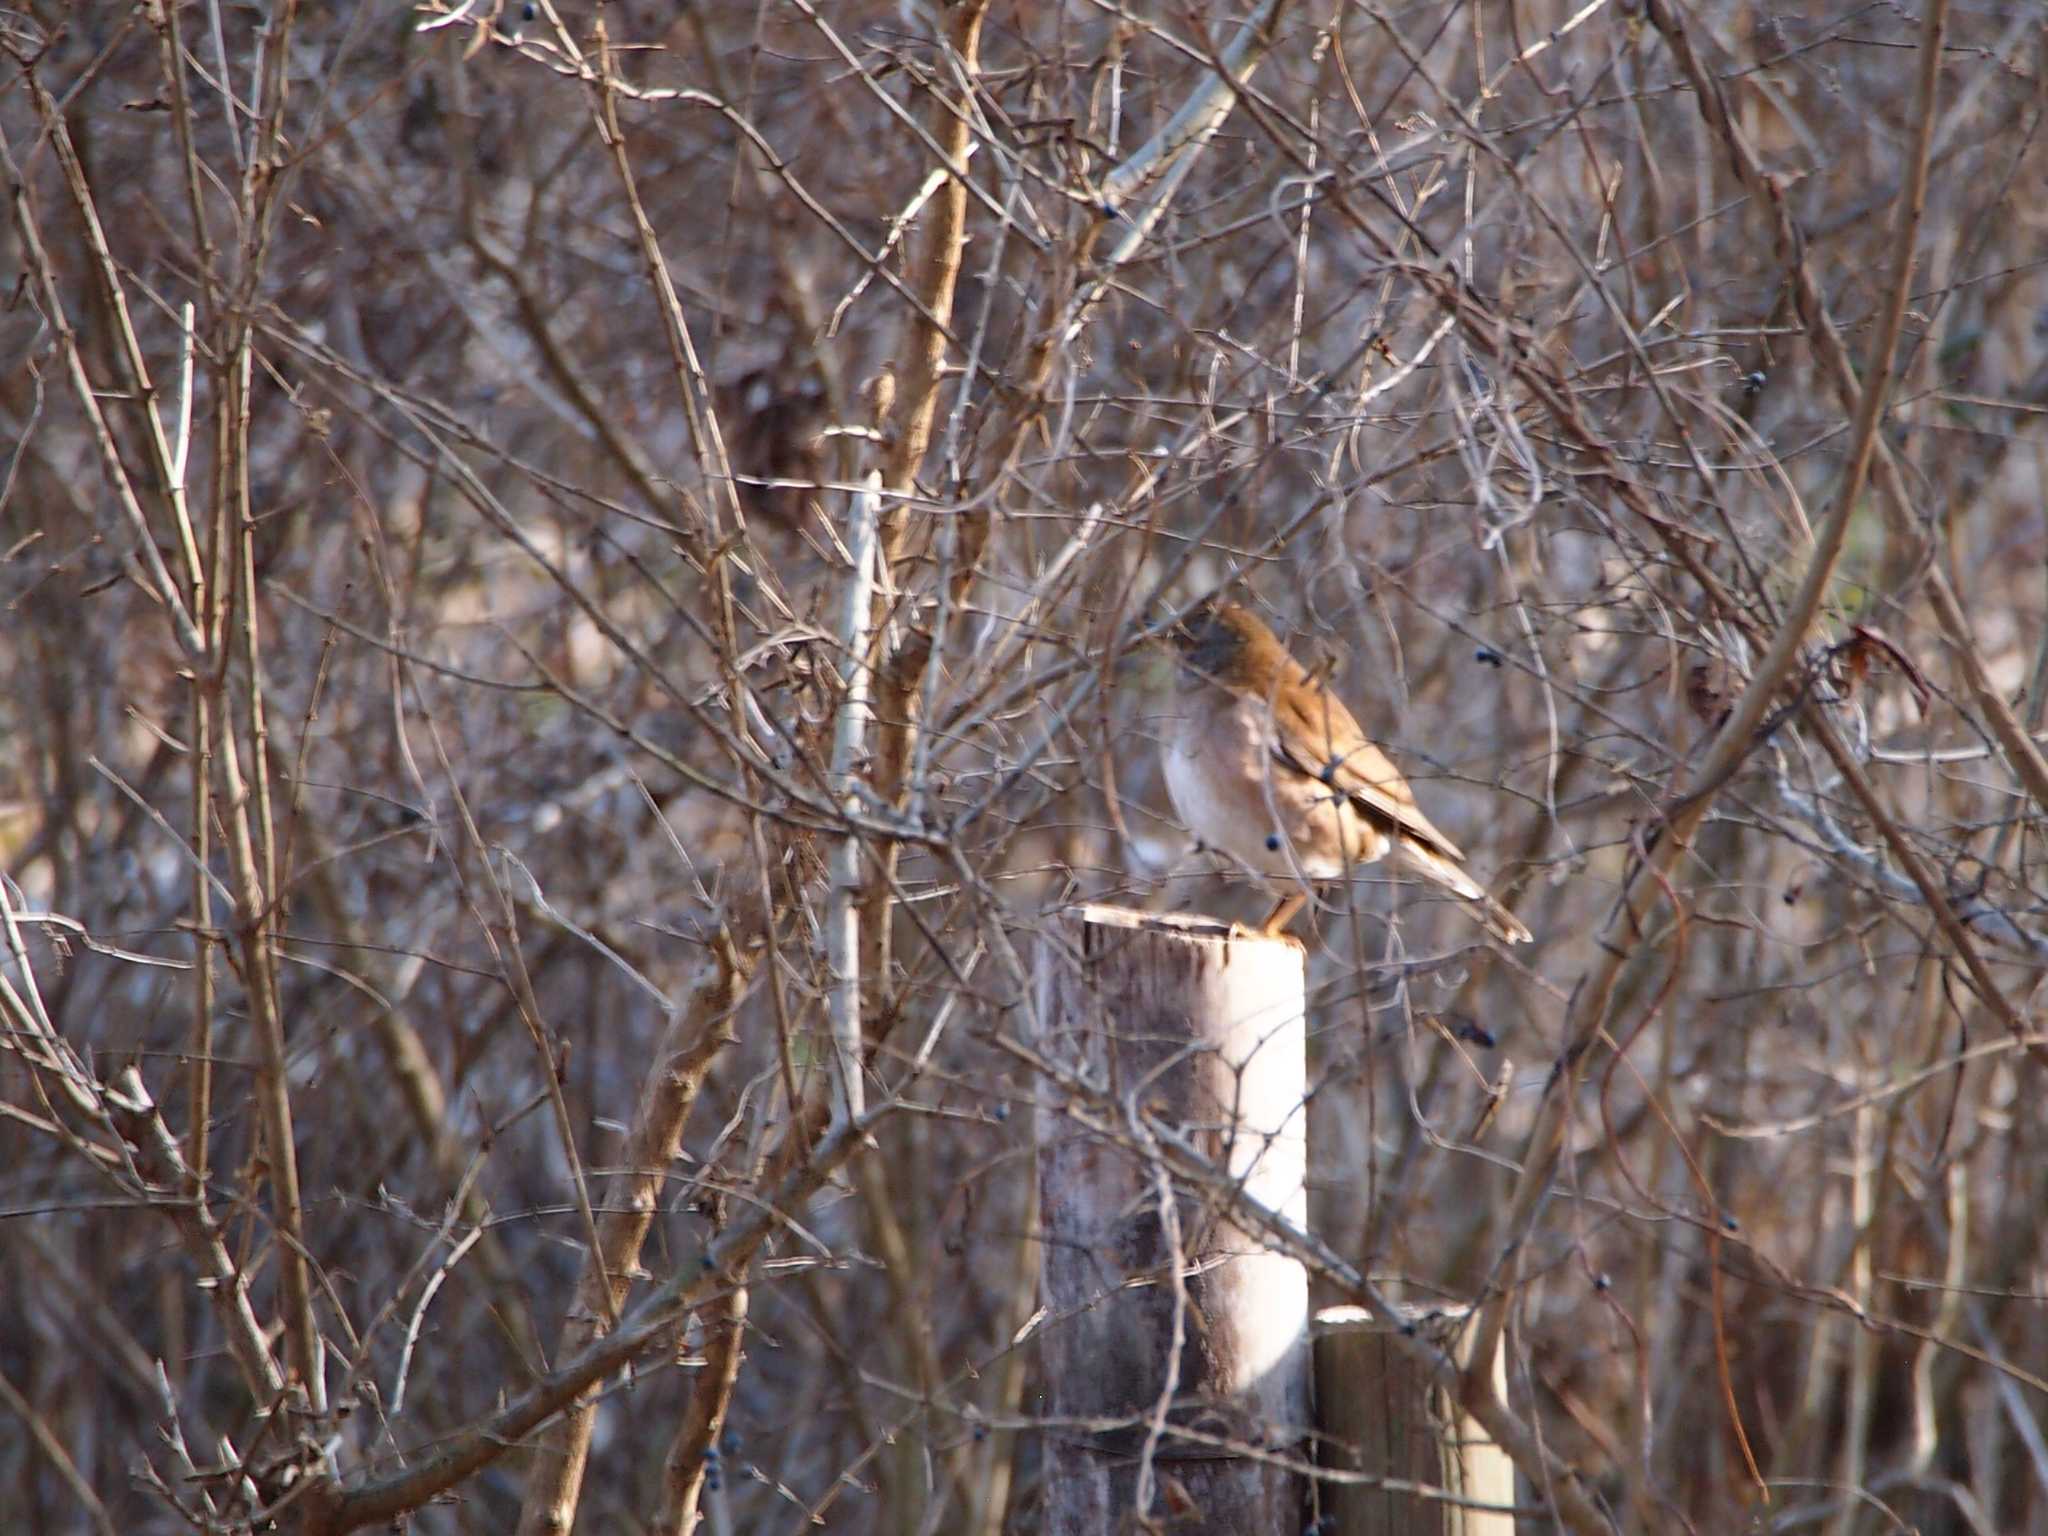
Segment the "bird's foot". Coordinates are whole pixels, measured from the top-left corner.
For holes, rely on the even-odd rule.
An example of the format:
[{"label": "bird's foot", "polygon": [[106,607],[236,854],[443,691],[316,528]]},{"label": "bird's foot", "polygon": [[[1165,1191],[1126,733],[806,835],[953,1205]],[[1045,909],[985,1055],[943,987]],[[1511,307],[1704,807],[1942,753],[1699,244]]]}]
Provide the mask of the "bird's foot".
[{"label": "bird's foot", "polygon": [[1262,936],[1270,938],[1286,937],[1285,930],[1307,902],[1307,892],[1297,890],[1281,898],[1265,919],[1261,929]]}]

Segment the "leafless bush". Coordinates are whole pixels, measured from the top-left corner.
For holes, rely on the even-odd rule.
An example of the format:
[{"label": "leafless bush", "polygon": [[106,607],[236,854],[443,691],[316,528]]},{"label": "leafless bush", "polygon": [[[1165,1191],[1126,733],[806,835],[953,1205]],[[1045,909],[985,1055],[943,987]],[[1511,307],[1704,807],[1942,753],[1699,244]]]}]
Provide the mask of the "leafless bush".
[{"label": "leafless bush", "polygon": [[1158,782],[1162,615],[1219,586],[1250,593],[1356,706],[1538,941],[1496,953],[1453,908],[1376,880],[1323,902],[1312,927],[1314,1262],[1331,1297],[1466,1296],[1510,1350],[1509,1393],[1469,1382],[1474,1410],[1573,1529],[2048,1532],[2042,868],[2044,310],[2040,19],[2023,7],[1775,11],[1724,1],[1409,7],[927,3],[64,6],[2,10],[0,632],[4,892],[0,1384],[5,1502],[31,1530],[520,1529],[1033,1530],[1031,1119],[1069,1090],[1035,1079],[1027,964],[1044,915],[1083,898],[1251,915],[1173,824]]}]

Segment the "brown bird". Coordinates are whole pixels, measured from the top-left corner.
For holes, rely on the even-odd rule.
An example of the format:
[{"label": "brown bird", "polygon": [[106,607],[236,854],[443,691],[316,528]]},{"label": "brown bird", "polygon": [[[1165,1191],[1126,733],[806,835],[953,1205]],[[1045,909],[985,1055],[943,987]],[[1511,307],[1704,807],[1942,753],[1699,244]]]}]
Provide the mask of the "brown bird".
[{"label": "brown bird", "polygon": [[1468,902],[1491,933],[1511,944],[1530,940],[1531,932],[1466,873],[1461,850],[1427,819],[1401,773],[1364,733],[1344,705],[1298,663],[1263,622],[1241,606],[1219,600],[1195,608],[1171,637],[1179,648],[1178,715],[1165,756],[1166,785],[1183,822],[1203,843],[1227,855],[1280,895],[1261,929],[1277,936],[1301,909],[1310,884],[1335,881],[1392,853],[1394,866],[1445,887]]}]

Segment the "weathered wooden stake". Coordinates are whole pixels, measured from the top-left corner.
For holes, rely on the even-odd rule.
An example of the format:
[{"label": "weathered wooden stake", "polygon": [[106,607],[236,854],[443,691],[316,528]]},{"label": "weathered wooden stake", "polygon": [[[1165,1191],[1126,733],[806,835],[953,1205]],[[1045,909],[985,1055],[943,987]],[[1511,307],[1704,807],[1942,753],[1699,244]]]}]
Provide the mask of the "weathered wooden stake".
[{"label": "weathered wooden stake", "polygon": [[[1379,1486],[1325,1482],[1320,1493],[1325,1529],[1332,1536],[1515,1536],[1516,1482],[1514,1465],[1456,1406],[1426,1370],[1397,1348],[1389,1334],[1401,1324],[1377,1318],[1361,1307],[1343,1306],[1321,1309],[1314,1320],[1318,1426],[1324,1435],[1323,1465],[1384,1480]],[[1457,1324],[1419,1309],[1412,1325],[1426,1329]],[[1497,1355],[1493,1365],[1497,1389],[1505,1390],[1504,1361]],[[1416,1490],[1440,1489],[1470,1504],[1451,1503]],[[1501,1506],[1491,1511],[1470,1505]]]},{"label": "weathered wooden stake", "polygon": [[[1085,1130],[1060,1111],[1064,1096],[1052,1090],[1038,1117],[1043,1240],[1041,1351],[1047,1419],[1042,1530],[1046,1536],[1098,1536],[1143,1528],[1134,1515],[1178,1536],[1297,1536],[1306,1521],[1306,1480],[1280,1466],[1187,1438],[1176,1429],[1306,1459],[1310,1409],[1307,1276],[1302,1266],[1232,1220],[1220,1194],[1176,1184],[1172,1221],[1162,1217],[1160,1169],[1131,1125],[1137,1105],[1181,1130],[1253,1197],[1305,1224],[1305,970],[1302,950],[1290,941],[1247,936],[1214,922],[1089,906],[1055,918],[1036,962],[1043,1051],[1103,1089],[1113,1134]],[[1173,1382],[1168,1428],[1154,1437],[1146,1424]],[[1112,1430],[1060,1422],[1076,1419],[1130,1421]],[[1152,1493],[1148,1509],[1134,1508],[1142,1481]]]}]

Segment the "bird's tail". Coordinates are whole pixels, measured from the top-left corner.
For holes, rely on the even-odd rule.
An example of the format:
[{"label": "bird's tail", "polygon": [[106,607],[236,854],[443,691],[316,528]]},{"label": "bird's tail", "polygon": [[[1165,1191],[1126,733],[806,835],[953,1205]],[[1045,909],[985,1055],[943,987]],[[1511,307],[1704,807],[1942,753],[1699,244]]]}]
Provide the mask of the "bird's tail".
[{"label": "bird's tail", "polygon": [[1450,890],[1473,905],[1477,917],[1494,936],[1509,944],[1528,942],[1533,938],[1530,930],[1472,879],[1460,865],[1434,850],[1404,837],[1397,843],[1397,863],[1402,867]]}]

